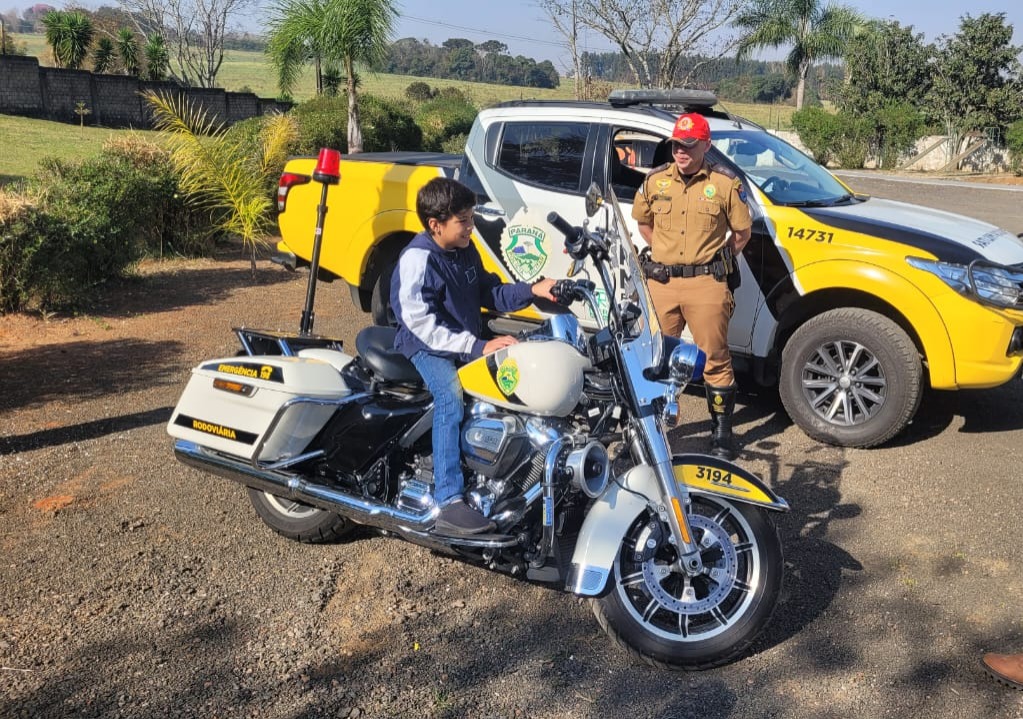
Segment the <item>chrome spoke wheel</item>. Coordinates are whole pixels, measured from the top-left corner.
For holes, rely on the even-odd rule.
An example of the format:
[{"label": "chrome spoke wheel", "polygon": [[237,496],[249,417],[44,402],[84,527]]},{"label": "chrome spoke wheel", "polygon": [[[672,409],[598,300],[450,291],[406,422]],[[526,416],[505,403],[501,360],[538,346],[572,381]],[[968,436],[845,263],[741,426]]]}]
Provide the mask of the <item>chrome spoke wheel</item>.
[{"label": "chrome spoke wheel", "polygon": [[804,397],[816,415],[830,424],[845,426],[853,426],[865,423],[873,417],[883,408],[888,392],[888,383],[884,369],[876,356],[864,345],[854,341],[836,340],[820,344],[804,362],[801,372],[801,386]]},{"label": "chrome spoke wheel", "polygon": [[[746,616],[755,595],[762,562],[760,542],[746,518],[730,505],[713,503],[703,498],[693,503],[693,510],[689,517],[691,527],[700,549],[704,572],[692,578],[678,568],[675,551],[666,541],[662,541],[656,552],[640,561],[634,561],[635,553],[621,552],[616,562],[616,588],[623,605],[632,616],[649,633],[673,642],[703,641],[725,632]],[[651,514],[646,523],[640,523],[633,531],[633,546],[647,546],[657,520]]]}]

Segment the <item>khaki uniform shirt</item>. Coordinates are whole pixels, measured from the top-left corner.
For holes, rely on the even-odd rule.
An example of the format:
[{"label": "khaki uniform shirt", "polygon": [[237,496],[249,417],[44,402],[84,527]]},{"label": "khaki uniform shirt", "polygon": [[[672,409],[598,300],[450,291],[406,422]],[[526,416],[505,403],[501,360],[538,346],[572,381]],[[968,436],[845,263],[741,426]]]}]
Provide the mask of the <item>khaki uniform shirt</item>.
[{"label": "khaki uniform shirt", "polygon": [[651,256],[654,261],[668,265],[688,265],[712,263],[715,254],[724,246],[728,230],[741,231],[752,226],[751,216],[742,194],[741,181],[727,168],[712,165],[705,161],[702,167],[686,181],[674,162],[651,171],[636,194],[632,214],[637,223],[652,225]]}]

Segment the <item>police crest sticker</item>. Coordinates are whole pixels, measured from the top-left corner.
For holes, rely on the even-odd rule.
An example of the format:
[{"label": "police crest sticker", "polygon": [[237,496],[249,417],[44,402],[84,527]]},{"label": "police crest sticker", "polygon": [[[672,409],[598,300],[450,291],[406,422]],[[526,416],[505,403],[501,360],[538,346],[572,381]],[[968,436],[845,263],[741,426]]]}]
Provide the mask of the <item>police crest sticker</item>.
[{"label": "police crest sticker", "polygon": [[546,232],[538,227],[524,224],[514,224],[507,228],[507,241],[502,247],[502,253],[507,264],[514,274],[522,281],[529,281],[538,275],[547,263],[548,259],[548,254],[543,247]]},{"label": "police crest sticker", "polygon": [[507,358],[499,365],[496,376],[496,381],[501,392],[507,397],[513,394],[519,383],[519,368],[515,359],[511,358]]}]

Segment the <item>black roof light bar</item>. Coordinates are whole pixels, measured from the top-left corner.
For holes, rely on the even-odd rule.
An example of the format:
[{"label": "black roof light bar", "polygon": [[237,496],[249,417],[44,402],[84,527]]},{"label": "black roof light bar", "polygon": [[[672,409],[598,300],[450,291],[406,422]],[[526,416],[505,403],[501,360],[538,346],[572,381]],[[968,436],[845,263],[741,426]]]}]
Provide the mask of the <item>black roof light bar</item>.
[{"label": "black roof light bar", "polygon": [[718,101],[714,93],[709,91],[680,88],[671,89],[649,89],[615,90],[608,95],[608,102],[615,107],[623,107],[639,105],[649,105],[691,109],[708,109],[715,105]]}]

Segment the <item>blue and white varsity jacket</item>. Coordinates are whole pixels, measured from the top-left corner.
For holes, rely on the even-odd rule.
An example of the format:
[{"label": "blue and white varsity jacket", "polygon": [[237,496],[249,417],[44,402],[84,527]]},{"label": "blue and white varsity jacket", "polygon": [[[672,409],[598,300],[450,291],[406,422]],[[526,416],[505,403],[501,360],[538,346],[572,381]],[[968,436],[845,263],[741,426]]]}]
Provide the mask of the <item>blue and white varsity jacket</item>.
[{"label": "blue and white varsity jacket", "polygon": [[480,338],[482,327],[481,307],[502,312],[511,312],[528,306],[533,300],[531,284],[521,282],[504,284],[497,275],[484,271],[478,251],[473,244],[463,249],[445,251],[425,232],[420,232],[402,252],[392,278],[390,302],[398,322],[395,349],[410,358],[420,350],[460,362],[468,361],[482,355],[485,341]]}]

